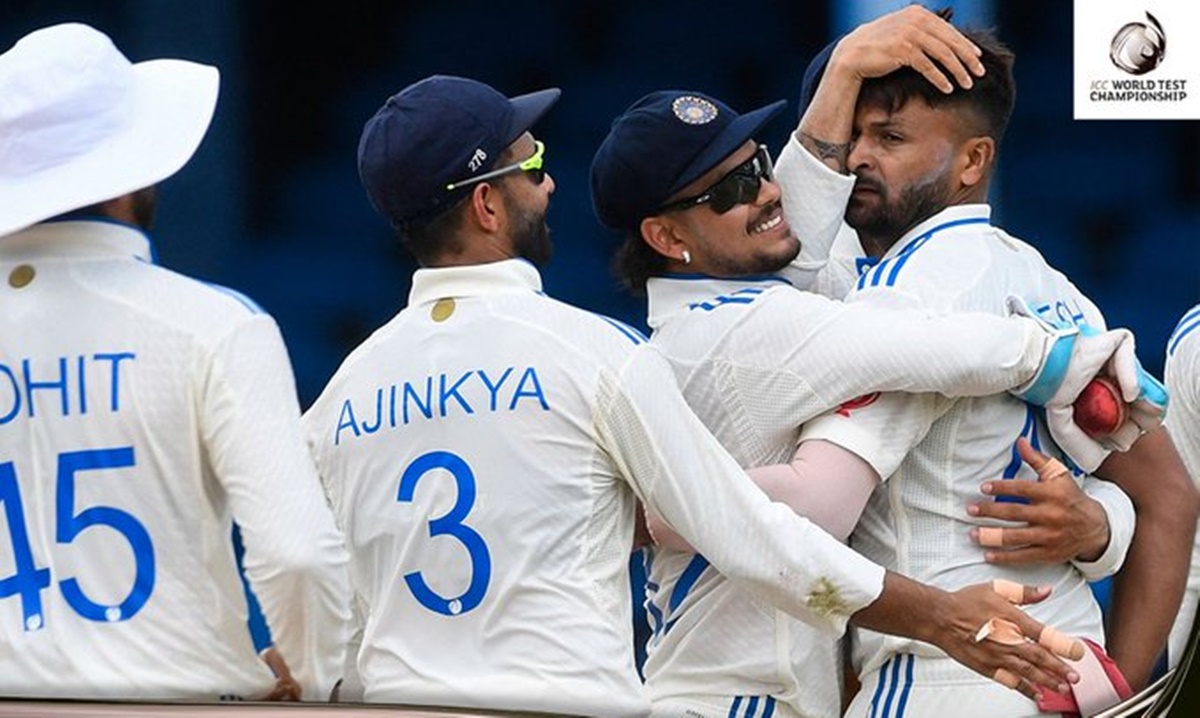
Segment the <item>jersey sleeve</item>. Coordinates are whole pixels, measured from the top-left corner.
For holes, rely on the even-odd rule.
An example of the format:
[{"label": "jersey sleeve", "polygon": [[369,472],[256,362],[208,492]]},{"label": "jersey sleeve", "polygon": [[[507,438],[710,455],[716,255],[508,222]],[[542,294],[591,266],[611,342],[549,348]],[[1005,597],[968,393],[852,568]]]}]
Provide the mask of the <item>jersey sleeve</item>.
[{"label": "jersey sleeve", "polygon": [[[828,408],[873,391],[933,392],[949,396],[983,396],[1002,392],[1025,383],[1036,374],[1051,338],[1033,320],[1016,317],[999,317],[984,313],[936,314],[918,309],[885,309],[864,303],[848,304],[831,302],[797,292],[768,309],[749,316],[738,340],[755,345],[755,351],[774,357],[772,367],[799,375]],[[807,306],[821,300],[823,307]]]},{"label": "jersey sleeve", "polygon": [[1101,556],[1094,561],[1071,561],[1088,581],[1098,580],[1114,574],[1121,568],[1133,537],[1136,521],[1135,511],[1132,502],[1120,487],[1113,483],[1090,476],[1084,476],[1082,487],[1087,495],[1101,504],[1105,512],[1109,528],[1109,542]]},{"label": "jersey sleeve", "polygon": [[855,182],[854,176],[839,174],[820,162],[807,151],[792,132],[779,157],[775,171],[776,180],[780,187],[785,218],[801,244],[800,253],[781,274],[799,288],[817,292],[824,285],[837,285],[837,281],[824,275],[845,275],[845,265],[830,262],[832,249],[842,227],[845,209]]},{"label": "jersey sleeve", "polygon": [[805,424],[801,429],[800,443],[822,439],[852,452],[871,465],[883,482],[898,469],[906,454],[922,440],[932,425],[951,404],[950,400],[933,394],[872,393],[846,403]]},{"label": "jersey sleeve", "polygon": [[669,366],[653,347],[646,344],[633,352],[619,373],[601,374],[594,418],[599,441],[647,508],[657,513],[727,578],[738,582],[767,601],[808,623],[837,635],[843,632],[850,616],[873,602],[882,592],[884,568],[870,562],[782,504],[769,501],[690,410],[677,389]]},{"label": "jersey sleeve", "polygon": [[234,519],[241,528],[245,546],[245,574],[261,604],[276,645],[309,700],[326,700],[341,673],[349,620],[348,555],[321,490],[312,460],[302,439],[292,371],[279,330],[271,318],[261,313],[238,324],[215,346],[201,371],[202,433],[212,470],[227,494]]}]

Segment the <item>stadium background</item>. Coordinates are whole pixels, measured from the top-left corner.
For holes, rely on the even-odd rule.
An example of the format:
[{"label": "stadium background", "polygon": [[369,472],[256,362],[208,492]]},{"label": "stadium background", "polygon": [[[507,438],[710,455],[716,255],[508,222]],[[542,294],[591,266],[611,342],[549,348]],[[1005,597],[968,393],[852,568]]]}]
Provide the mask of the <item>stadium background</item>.
[{"label": "stadium background", "polygon": [[[865,19],[906,4],[901,0],[739,0],[542,0],[403,2],[375,0],[303,5],[279,0],[107,0],[8,0],[0,5],[0,50],[35,28],[63,21],[84,21],[108,33],[132,60],[174,56],[215,64],[222,70],[222,93],[213,127],[191,164],[160,187],[160,214],[154,242],[162,265],[246,292],[277,318],[289,347],[303,407],[313,400],[346,353],[405,304],[413,265],[367,202],[355,170],[355,149],[362,125],[389,95],[429,73],[461,74],[485,81],[510,95],[558,85],[565,93],[555,110],[536,128],[557,186],[549,219],[557,249],[544,274],[548,294],[644,328],[644,306],[621,291],[606,266],[616,240],[594,221],[588,196],[588,164],[612,117],[649,90],[669,88],[706,90],[744,111],[784,97],[792,109],[761,137],[776,151],[794,125],[795,105],[807,60],[837,34]],[[1071,0],[927,3],[953,6],[962,25],[993,25],[1017,54],[1018,103],[1003,149],[991,196],[997,223],[1033,243],[1102,307],[1112,325],[1134,329],[1143,363],[1161,377],[1165,341],[1179,316],[1200,299],[1200,123],[1071,120],[1072,4]]]}]

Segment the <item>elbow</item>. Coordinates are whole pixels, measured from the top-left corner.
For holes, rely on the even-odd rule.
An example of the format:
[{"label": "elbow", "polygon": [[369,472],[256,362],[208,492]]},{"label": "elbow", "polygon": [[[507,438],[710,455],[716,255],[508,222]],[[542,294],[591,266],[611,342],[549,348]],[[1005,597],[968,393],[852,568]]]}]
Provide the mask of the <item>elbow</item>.
[{"label": "elbow", "polygon": [[298,580],[301,584],[323,583],[327,578],[345,570],[348,563],[348,554],[339,536],[319,533],[310,540],[292,540],[280,543],[252,558],[248,551],[246,561],[248,571],[252,561],[272,579],[281,579],[291,583]]},{"label": "elbow", "polygon": [[1200,521],[1200,489],[1193,483],[1189,481],[1187,485],[1186,495],[1183,499],[1184,509],[1188,523],[1194,526]]},{"label": "elbow", "polygon": [[1190,478],[1185,471],[1180,471],[1178,480],[1173,490],[1163,492],[1156,503],[1162,505],[1164,512],[1169,510],[1179,521],[1185,525],[1195,526],[1200,517],[1200,489]]},{"label": "elbow", "polygon": [[1183,530],[1194,531],[1200,518],[1200,489],[1185,475],[1184,480],[1176,482],[1174,486],[1164,486],[1163,490],[1140,496],[1135,499],[1139,525],[1146,523],[1160,524],[1164,529],[1169,526],[1173,530]]},{"label": "elbow", "polygon": [[838,541],[844,544],[848,542],[851,534],[857,523],[857,516],[851,516],[845,512],[836,516],[827,517],[818,524]]}]

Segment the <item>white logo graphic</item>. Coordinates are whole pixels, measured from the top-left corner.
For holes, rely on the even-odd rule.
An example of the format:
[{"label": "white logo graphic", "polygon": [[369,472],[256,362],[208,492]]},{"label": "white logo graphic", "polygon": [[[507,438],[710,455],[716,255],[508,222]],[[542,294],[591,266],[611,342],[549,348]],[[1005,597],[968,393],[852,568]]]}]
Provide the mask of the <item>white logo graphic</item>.
[{"label": "white logo graphic", "polygon": [[705,99],[694,96],[687,95],[676,98],[672,103],[672,110],[676,117],[687,124],[696,125],[707,124],[717,117],[718,109],[714,104]]},{"label": "white logo graphic", "polygon": [[476,149],[468,164],[469,170],[473,173],[479,169],[487,158],[487,154],[481,149]]},{"label": "white logo graphic", "polygon": [[1117,31],[1111,42],[1110,58],[1114,65],[1125,72],[1134,75],[1141,75],[1156,69],[1164,58],[1166,51],[1166,40],[1165,33],[1157,19],[1147,11],[1146,16],[1150,24],[1135,22],[1127,23]]}]

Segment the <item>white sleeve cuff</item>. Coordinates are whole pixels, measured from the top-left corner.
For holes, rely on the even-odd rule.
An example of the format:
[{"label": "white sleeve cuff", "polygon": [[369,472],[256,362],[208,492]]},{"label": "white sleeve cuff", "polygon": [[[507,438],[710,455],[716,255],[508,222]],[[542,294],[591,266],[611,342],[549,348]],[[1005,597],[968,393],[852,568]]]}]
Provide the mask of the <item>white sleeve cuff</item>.
[{"label": "white sleeve cuff", "polygon": [[1122,566],[1133,536],[1136,523],[1136,515],[1131,500],[1116,484],[1088,476],[1084,478],[1083,489],[1087,495],[1101,504],[1107,517],[1109,526],[1109,542],[1101,556],[1094,561],[1071,560],[1073,564],[1088,581],[1095,581],[1115,574]]}]

